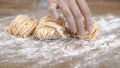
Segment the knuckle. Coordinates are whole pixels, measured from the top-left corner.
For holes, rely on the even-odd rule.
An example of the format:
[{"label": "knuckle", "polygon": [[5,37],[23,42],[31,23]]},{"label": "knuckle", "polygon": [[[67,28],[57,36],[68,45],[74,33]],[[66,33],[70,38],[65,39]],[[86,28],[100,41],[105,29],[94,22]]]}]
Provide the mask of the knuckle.
[{"label": "knuckle", "polygon": [[56,9],[57,6],[56,3],[50,3],[49,8],[47,9],[52,10]]},{"label": "knuckle", "polygon": [[61,9],[66,8],[67,8],[67,5],[65,4],[60,4]]},{"label": "knuckle", "polygon": [[82,20],[82,16],[80,15],[76,15],[76,19],[78,20]]}]

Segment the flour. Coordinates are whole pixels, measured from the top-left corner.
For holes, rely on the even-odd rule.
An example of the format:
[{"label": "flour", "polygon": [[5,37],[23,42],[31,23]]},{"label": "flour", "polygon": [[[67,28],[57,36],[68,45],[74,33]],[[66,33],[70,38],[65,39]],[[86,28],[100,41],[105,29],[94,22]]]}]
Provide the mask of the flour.
[{"label": "flour", "polygon": [[56,66],[62,66],[66,68],[97,68],[102,65],[105,64],[109,66],[110,65],[112,65],[111,68],[118,68],[120,65],[119,66],[120,60],[120,55],[114,53],[116,52],[120,52],[120,17],[117,17],[110,15],[107,16],[103,16],[95,17],[95,19],[97,22],[101,27],[101,31],[96,40],[90,42],[82,40],[80,40],[76,38],[58,39],[56,40],[46,40],[42,41],[36,40],[29,38],[21,38],[8,34],[4,33],[1,29],[5,29],[5,27],[9,25],[9,23],[14,17],[15,16],[11,17],[1,18],[0,20],[0,24],[4,25],[2,26],[0,26],[0,61],[1,65],[3,63],[7,65],[7,63],[27,64],[33,66],[30,68],[37,68],[41,67],[46,68],[49,66],[51,68],[56,68]]}]

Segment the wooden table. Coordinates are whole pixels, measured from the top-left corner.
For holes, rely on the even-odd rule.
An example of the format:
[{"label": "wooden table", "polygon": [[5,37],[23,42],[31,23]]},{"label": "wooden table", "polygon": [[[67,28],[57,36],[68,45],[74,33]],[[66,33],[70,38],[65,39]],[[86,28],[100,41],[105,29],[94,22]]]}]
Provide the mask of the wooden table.
[{"label": "wooden table", "polygon": [[[43,12],[45,8],[46,10],[47,8],[48,3],[47,1],[49,0],[0,0],[0,16],[8,16],[20,14],[25,13],[23,14],[32,13],[37,13],[35,12],[40,13],[42,9]],[[87,0],[93,14],[93,15],[97,15],[110,14],[120,15],[120,0]]]}]

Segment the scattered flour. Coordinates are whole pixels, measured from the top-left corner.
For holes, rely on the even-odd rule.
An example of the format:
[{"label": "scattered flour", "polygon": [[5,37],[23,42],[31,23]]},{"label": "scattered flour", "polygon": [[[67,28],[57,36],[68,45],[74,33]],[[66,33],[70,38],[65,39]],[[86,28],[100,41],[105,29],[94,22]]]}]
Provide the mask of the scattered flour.
[{"label": "scattered flour", "polygon": [[[109,68],[116,68],[120,67],[120,54],[116,54],[116,52],[120,53],[120,17],[117,17],[109,15],[107,16],[103,16],[95,17],[95,18],[97,22],[101,27],[101,31],[99,35],[96,40],[89,42],[77,39],[78,38],[72,38],[53,40],[46,40],[44,41],[34,40],[30,38],[19,38],[9,34],[4,33],[3,31],[10,22],[14,17],[15,16],[11,17],[1,18],[0,21],[0,25],[2,25],[0,30],[0,64],[5,64],[6,66],[8,65],[9,67],[9,63],[21,65],[22,64],[24,64],[24,66],[29,65],[32,67],[30,68],[57,68],[95,68],[106,67],[106,66]],[[2,65],[0,65],[1,68]],[[21,68],[20,65],[19,67]]]}]

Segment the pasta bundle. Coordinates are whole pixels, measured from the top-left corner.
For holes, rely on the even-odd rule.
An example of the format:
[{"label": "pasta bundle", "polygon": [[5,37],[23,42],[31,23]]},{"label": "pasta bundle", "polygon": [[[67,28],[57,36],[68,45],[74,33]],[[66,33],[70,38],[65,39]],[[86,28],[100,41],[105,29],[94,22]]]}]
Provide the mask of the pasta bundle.
[{"label": "pasta bundle", "polygon": [[[37,24],[37,20],[35,19],[33,19],[27,16],[23,15],[18,15],[11,23],[5,31],[8,33],[21,37],[27,37],[31,35],[32,34],[33,34],[33,38],[34,37],[41,40],[48,39],[52,39],[65,38],[69,36],[69,35],[72,36],[77,37],[84,40],[90,41],[95,39],[98,34],[100,29],[96,22],[94,21],[96,20],[92,20],[93,27],[92,31],[88,33],[87,29],[84,36],[83,36],[77,33],[76,34],[69,32],[71,31],[67,29],[67,25],[65,25],[65,20],[64,22],[63,18],[60,18],[56,20],[54,19],[49,15],[45,17],[40,20],[39,24]],[[85,25],[86,27],[86,24]]]},{"label": "pasta bundle", "polygon": [[33,19],[27,16],[23,15],[18,15],[11,23],[5,31],[8,33],[21,37],[27,37],[32,33],[33,33],[35,28],[37,24],[37,20],[35,19]]},{"label": "pasta bundle", "polygon": [[67,36],[67,34],[64,21],[62,18],[60,18],[57,20],[53,19],[52,17],[48,15],[48,16],[45,17],[41,19],[38,25],[35,30],[34,37],[41,40],[48,39],[53,39],[62,38],[66,38]]},{"label": "pasta bundle", "polygon": [[[84,36],[83,36],[79,34],[77,34],[77,35],[69,32],[71,36],[74,36],[84,40],[90,41],[95,39],[98,34],[100,30],[100,28],[97,24],[95,20],[92,19],[92,30],[93,31],[89,32],[85,29],[86,31]],[[86,24],[85,23],[85,25],[86,25]]]}]

